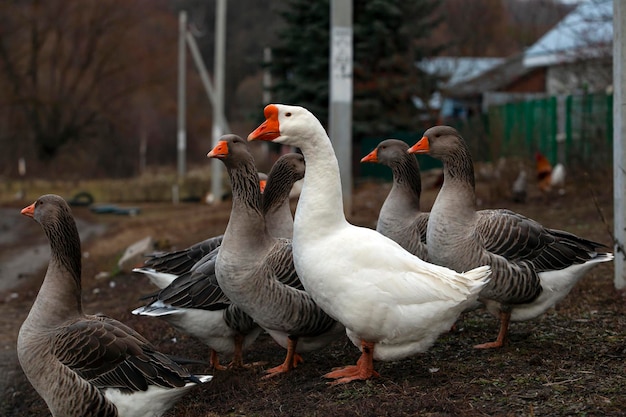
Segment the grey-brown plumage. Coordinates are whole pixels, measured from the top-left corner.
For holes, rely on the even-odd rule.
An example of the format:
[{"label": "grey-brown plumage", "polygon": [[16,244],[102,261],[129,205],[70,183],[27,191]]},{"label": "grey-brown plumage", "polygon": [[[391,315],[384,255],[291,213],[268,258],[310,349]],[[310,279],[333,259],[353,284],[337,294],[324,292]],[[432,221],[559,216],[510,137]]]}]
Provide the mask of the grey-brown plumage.
[{"label": "grey-brown plumage", "polygon": [[426,153],[441,160],[444,166],[444,182],[430,213],[427,235],[428,258],[430,262],[462,271],[481,265],[491,265],[493,273],[491,280],[480,293],[480,297],[492,313],[501,316],[501,328],[497,341],[477,346],[483,348],[502,346],[507,332],[509,320],[527,320],[538,316],[562,299],[589,268],[598,263],[613,260],[613,254],[596,252],[604,245],[579,237],[567,232],[546,228],[537,222],[522,215],[505,209],[476,211],[474,172],[471,155],[465,142],[456,130],[447,126],[438,126],[427,130],[422,139],[409,150],[413,153]]},{"label": "grey-brown plumage", "polygon": [[181,275],[191,270],[197,263],[201,263],[203,260],[207,260],[206,256],[210,254],[214,249],[218,248],[222,241],[223,235],[218,235],[204,240],[184,249],[178,251],[154,253],[148,255],[148,259],[144,262],[145,266],[159,272],[170,273],[176,275]]},{"label": "grey-brown plumage", "polygon": [[395,139],[388,139],[379,143],[375,150],[363,158],[360,162],[376,162],[387,166],[392,170],[393,178],[392,187],[379,213],[376,230],[399,244],[406,250],[426,261],[427,252],[426,245],[426,232],[429,213],[420,211],[421,181],[419,165],[415,156],[407,153],[409,146],[403,141]]},{"label": "grey-brown plumage", "polygon": [[[253,343],[261,330],[252,318],[226,296],[219,285],[215,273],[215,264],[219,246],[205,260],[197,264],[190,270],[178,277],[168,286],[152,297],[150,304],[132,311],[134,314],[160,317],[182,331],[197,337],[211,348],[211,364],[218,369],[224,369],[219,363],[218,354],[233,354],[233,359],[228,367],[243,367],[242,351]],[[263,215],[268,224],[268,229],[272,235],[290,237],[293,229],[293,220],[289,204],[289,193],[294,183],[304,177],[304,161],[301,155],[292,153],[281,156],[274,165],[268,177],[263,196]],[[286,285],[297,285],[297,282],[287,282]]]},{"label": "grey-brown plumage", "polygon": [[217,279],[225,294],[245,311],[279,343],[288,350],[285,363],[268,371],[270,375],[291,370],[301,359],[295,352],[319,348],[336,339],[343,331],[343,327],[320,309],[303,289],[295,271],[290,240],[271,236],[262,214],[262,204],[259,189],[254,186],[255,164],[245,141],[236,135],[226,135],[221,138],[218,144],[208,155],[223,161],[227,168],[233,192],[233,203],[231,214],[217,258],[216,269]]},{"label": "grey-brown plumage", "polygon": [[[17,347],[19,361],[28,379],[45,401],[54,417],[117,416],[161,416],[186,389],[197,383],[211,380],[206,376],[196,377],[154,348],[146,339],[129,327],[111,318],[83,314],[81,299],[81,256],[79,235],[69,207],[61,197],[54,195],[44,195],[30,206],[22,210],[22,214],[32,217],[41,225],[49,240],[51,251],[51,257],[44,281],[28,316],[20,328]],[[153,396],[156,391],[169,393],[157,399]]]}]

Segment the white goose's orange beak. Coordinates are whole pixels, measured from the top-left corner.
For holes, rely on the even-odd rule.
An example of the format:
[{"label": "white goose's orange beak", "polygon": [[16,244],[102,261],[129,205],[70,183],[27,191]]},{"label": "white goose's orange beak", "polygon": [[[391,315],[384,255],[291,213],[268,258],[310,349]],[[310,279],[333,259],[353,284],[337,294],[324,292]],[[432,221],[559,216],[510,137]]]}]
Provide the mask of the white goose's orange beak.
[{"label": "white goose's orange beak", "polygon": [[428,138],[424,135],[417,143],[407,150],[408,153],[413,154],[424,154],[429,152],[429,143]]},{"label": "white goose's orange beak", "polygon": [[228,143],[225,141],[219,141],[216,145],[207,155],[208,158],[216,158],[221,159],[225,158],[228,154],[229,153],[228,148]]},{"label": "white goose's orange beak", "polygon": [[268,104],[264,110],[264,114],[266,121],[264,122],[251,133],[248,136],[248,141],[258,140],[271,141],[279,137],[280,135],[280,130],[278,118],[278,108],[272,104]]},{"label": "white goose's orange beak", "polygon": [[32,204],[26,207],[21,210],[21,214],[32,218],[34,217],[35,203],[32,203]]},{"label": "white goose's orange beak", "polygon": [[377,153],[378,149],[376,148],[371,152],[360,160],[361,163],[367,162],[376,163],[378,162],[378,158]]}]

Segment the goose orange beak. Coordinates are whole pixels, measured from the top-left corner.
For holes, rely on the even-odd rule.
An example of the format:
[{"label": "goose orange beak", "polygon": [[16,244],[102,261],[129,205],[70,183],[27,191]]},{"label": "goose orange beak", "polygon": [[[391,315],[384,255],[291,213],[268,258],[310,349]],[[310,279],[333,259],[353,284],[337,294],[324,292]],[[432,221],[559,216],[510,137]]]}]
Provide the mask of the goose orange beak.
[{"label": "goose orange beak", "polygon": [[411,154],[424,154],[429,152],[429,144],[428,137],[424,136],[414,145],[410,148],[409,148],[407,152]]},{"label": "goose orange beak", "polygon": [[360,160],[361,163],[367,162],[376,163],[378,162],[377,150],[379,150],[376,148],[371,152]]},{"label": "goose orange beak", "polygon": [[280,130],[278,118],[278,108],[274,105],[270,104],[265,107],[264,111],[265,121],[251,133],[248,136],[248,141],[259,140],[268,141],[272,141],[280,136]]},{"label": "goose orange beak", "polygon": [[32,204],[26,207],[21,210],[21,214],[32,218],[34,217],[35,203],[32,203]]},{"label": "goose orange beak", "polygon": [[207,155],[208,158],[217,158],[221,159],[225,158],[228,154],[228,143],[225,141],[219,141],[216,145]]},{"label": "goose orange beak", "polygon": [[266,185],[267,181],[265,180],[260,180],[259,185],[260,183],[260,189],[261,193],[263,193],[266,187]]}]

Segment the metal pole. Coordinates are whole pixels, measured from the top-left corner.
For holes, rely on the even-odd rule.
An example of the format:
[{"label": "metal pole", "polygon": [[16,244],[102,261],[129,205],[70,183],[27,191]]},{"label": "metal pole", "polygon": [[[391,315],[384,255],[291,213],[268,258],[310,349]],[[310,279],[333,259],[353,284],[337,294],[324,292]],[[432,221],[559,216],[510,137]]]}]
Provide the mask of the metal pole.
[{"label": "metal pole", "polygon": [[[227,4],[225,0],[218,0],[216,4],[216,21],[215,36],[216,42],[214,54],[214,90],[213,117],[212,142],[214,147],[224,132],[225,127],[223,122],[224,106],[224,72],[225,50],[226,9]],[[222,188],[222,182],[223,164],[219,161],[214,159],[211,163],[212,173],[212,193],[215,201],[220,201],[223,194]]]},{"label": "metal pole", "polygon": [[179,54],[178,59],[178,124],[177,147],[178,162],[177,183],[173,189],[172,197],[174,203],[178,203],[179,189],[181,183],[185,175],[186,169],[185,165],[186,143],[186,135],[185,116],[186,110],[185,106],[186,66],[186,55],[185,38],[187,22],[187,15],[185,11],[181,11],[179,15],[179,35],[178,50]]},{"label": "metal pole", "polygon": [[269,104],[271,100],[271,90],[270,92],[271,84],[271,72],[269,68],[269,64],[271,63],[272,59],[272,49],[269,47],[265,47],[263,54],[263,61],[267,66],[263,72],[263,94],[262,98],[263,102],[263,105]]},{"label": "metal pole", "polygon": [[[194,37],[189,31],[187,31],[186,40],[199,73],[200,77],[212,106],[215,106],[215,92],[200,52]],[[230,131],[230,127],[222,111],[221,118],[224,131]]]},{"label": "metal pole", "polygon": [[344,211],[349,215],[352,205],[352,107],[353,57],[352,0],[331,0],[331,42],[330,77],[330,102],[329,125],[330,135],[340,167],[340,171],[344,204]]},{"label": "metal pole", "polygon": [[626,90],[626,33],[626,4],[622,1],[614,1],[613,28],[614,33],[613,44],[613,84],[614,88],[613,105],[613,144],[614,148],[613,157],[614,185],[614,230],[615,240],[614,245],[615,263],[614,284],[617,289],[626,288],[626,267],[624,247],[626,240],[626,203],[624,199],[626,195],[626,176],[625,172],[626,150],[626,106],[624,94]]}]

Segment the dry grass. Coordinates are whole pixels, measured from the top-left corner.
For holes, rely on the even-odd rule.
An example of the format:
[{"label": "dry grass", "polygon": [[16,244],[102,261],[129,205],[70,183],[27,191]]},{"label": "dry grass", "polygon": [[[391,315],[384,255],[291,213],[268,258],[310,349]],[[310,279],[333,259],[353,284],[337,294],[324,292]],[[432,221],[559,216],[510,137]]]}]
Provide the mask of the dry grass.
[{"label": "dry grass", "polygon": [[[282,362],[284,351],[265,335],[246,353],[246,361],[266,361],[267,365],[244,371],[216,372],[214,380],[185,397],[168,416],[435,416],[587,416],[626,415],[626,310],[623,295],[613,288],[613,264],[607,263],[594,268],[559,306],[537,320],[511,325],[511,345],[496,351],[477,351],[472,345],[494,339],[497,329],[496,320],[480,310],[466,315],[459,323],[457,331],[441,337],[430,351],[403,361],[375,364],[381,378],[339,386],[328,386],[321,376],[332,367],[354,363],[358,357],[358,350],[344,338],[322,350],[305,356],[306,362],[292,373],[268,380],[261,379],[263,370]],[[136,217],[116,217],[96,216],[83,209],[76,209],[76,215],[94,221],[106,221],[109,226],[105,235],[84,245],[90,256],[85,262],[84,281],[85,307],[88,312],[102,311],[135,327],[164,351],[194,358],[206,358],[207,349],[191,338],[177,332],[160,321],[131,316],[129,311],[140,304],[136,297],[153,290],[144,278],[122,274],[99,280],[94,278],[99,271],[114,271],[117,258],[127,245],[148,235],[177,247],[183,247],[223,231],[229,214],[229,203],[211,207],[195,204],[142,204],[142,214]],[[545,203],[534,191],[527,205],[515,205],[500,196],[489,195],[490,206],[508,207],[538,220],[551,227],[564,229],[610,245],[610,237],[586,186],[588,179],[571,180],[566,196]],[[8,367],[10,380],[0,402],[0,416],[48,416],[45,405],[33,391],[16,364]],[[35,296],[39,281],[34,278],[19,289],[19,298],[1,303],[0,324],[3,336],[3,356],[7,361],[14,360],[15,335]],[[372,228],[389,185],[369,182],[357,187],[351,221]],[[612,188],[600,189],[599,184],[596,189],[598,205],[610,221],[612,214]],[[427,190],[423,199],[425,209],[431,205],[437,191]],[[193,366],[196,372],[206,372],[203,366]]]}]

